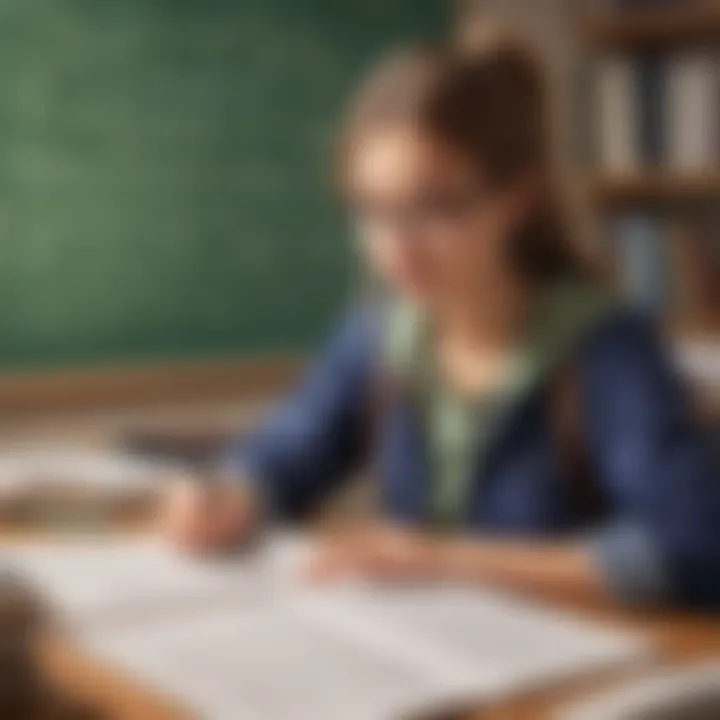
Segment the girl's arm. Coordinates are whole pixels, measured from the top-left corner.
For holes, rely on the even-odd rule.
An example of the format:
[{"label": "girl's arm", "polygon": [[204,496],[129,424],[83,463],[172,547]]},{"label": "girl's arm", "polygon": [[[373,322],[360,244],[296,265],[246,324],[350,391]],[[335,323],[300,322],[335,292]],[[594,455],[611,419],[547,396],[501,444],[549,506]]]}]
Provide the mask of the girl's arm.
[{"label": "girl's arm", "polygon": [[326,538],[321,550],[313,560],[310,569],[311,578],[317,581],[328,581],[355,574],[381,581],[423,581],[494,586],[535,595],[542,595],[551,599],[576,600],[593,603],[609,601],[609,594],[601,573],[597,569],[591,552],[580,543],[519,540],[473,536],[437,536],[397,527],[383,526],[348,530]]},{"label": "girl's arm", "polygon": [[267,516],[298,514],[311,509],[327,493],[347,476],[360,460],[365,449],[367,394],[373,360],[373,320],[368,313],[348,318],[328,343],[299,389],[290,395],[258,430],[233,443],[219,463],[217,480],[208,487],[190,479],[172,484],[159,508],[158,527],[170,542],[192,552],[206,553],[227,550],[245,542]]},{"label": "girl's arm", "polygon": [[294,515],[311,509],[358,465],[366,448],[368,400],[374,365],[375,320],[370,311],[350,315],[332,337],[309,371],[305,380],[256,431],[234,443],[221,463],[221,475],[246,485],[271,514]]},{"label": "girl's arm", "polygon": [[550,599],[575,600],[592,603],[606,603],[610,598],[606,584],[596,566],[591,552],[580,543],[561,543],[502,540],[481,540],[470,538],[464,540],[444,541],[438,545],[437,567],[439,576],[453,582],[468,582],[492,585],[534,595],[546,596]]},{"label": "girl's arm", "polygon": [[588,443],[604,491],[611,500],[615,519],[599,532],[594,542],[594,558],[611,590],[622,599],[649,604],[666,603],[720,607],[720,474],[709,434],[699,427],[683,385],[672,367],[653,324],[638,316],[629,316],[615,324],[589,349],[584,382]]}]

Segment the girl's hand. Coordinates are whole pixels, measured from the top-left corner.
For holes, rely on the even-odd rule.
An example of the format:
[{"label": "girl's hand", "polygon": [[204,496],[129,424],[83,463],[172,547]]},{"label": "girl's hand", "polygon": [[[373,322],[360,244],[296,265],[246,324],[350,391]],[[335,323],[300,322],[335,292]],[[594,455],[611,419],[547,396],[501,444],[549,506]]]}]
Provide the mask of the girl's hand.
[{"label": "girl's hand", "polygon": [[347,527],[327,534],[308,568],[308,576],[311,581],[321,583],[351,578],[360,578],[383,582],[409,582],[439,579],[440,542],[425,534],[387,525],[367,525],[358,527]]},{"label": "girl's hand", "polygon": [[229,550],[248,540],[258,523],[258,504],[251,491],[238,483],[224,482],[203,487],[199,482],[188,479],[174,482],[162,500],[158,520],[159,531],[171,544],[187,552],[203,554]]}]

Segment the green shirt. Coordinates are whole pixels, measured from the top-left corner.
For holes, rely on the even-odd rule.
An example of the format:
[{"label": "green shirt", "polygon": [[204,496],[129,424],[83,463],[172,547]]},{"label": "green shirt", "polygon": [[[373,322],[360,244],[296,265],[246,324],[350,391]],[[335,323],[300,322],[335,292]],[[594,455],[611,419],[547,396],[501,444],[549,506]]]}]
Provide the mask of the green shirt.
[{"label": "green shirt", "polygon": [[467,503],[467,494],[476,456],[482,451],[481,447],[494,423],[497,410],[495,406],[500,400],[487,397],[464,398],[443,387],[436,387],[428,399],[425,422],[431,482],[429,502],[433,524],[443,527],[455,524]]}]

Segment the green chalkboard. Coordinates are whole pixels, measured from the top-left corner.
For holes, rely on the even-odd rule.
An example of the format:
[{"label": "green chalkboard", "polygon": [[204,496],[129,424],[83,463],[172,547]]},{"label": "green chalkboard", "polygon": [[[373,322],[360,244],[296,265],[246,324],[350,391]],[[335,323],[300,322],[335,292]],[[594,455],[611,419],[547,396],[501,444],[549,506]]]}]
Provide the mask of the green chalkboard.
[{"label": "green chalkboard", "polygon": [[0,368],[40,367],[285,351],[305,348],[325,326],[347,293],[352,263],[342,215],[331,200],[329,164],[334,125],[355,79],[377,53],[400,41],[442,32],[444,0],[0,0]]}]

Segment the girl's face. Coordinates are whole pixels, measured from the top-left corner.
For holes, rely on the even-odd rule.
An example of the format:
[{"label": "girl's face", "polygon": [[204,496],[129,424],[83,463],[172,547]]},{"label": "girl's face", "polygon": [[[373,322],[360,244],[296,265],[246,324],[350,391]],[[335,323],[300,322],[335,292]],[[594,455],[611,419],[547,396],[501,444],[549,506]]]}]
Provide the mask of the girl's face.
[{"label": "girl's face", "polygon": [[352,150],[349,166],[349,184],[352,209],[355,215],[362,249],[373,271],[392,288],[421,303],[432,304],[473,291],[478,285],[492,280],[495,273],[502,272],[506,265],[506,240],[522,212],[518,192],[490,193],[469,162],[460,155],[412,129],[400,128],[368,136]]}]

